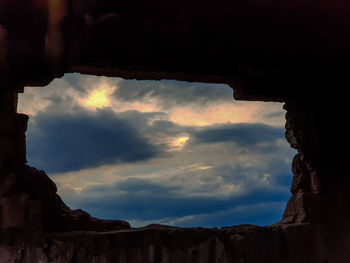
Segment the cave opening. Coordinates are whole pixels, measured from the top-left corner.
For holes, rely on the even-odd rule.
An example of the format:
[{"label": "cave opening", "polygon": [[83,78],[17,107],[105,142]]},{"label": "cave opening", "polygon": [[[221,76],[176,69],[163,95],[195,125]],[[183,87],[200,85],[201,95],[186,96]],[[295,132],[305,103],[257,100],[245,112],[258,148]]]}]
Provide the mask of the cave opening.
[{"label": "cave opening", "polygon": [[286,203],[290,196],[289,189],[292,180],[291,163],[295,152],[284,139],[284,112],[280,103],[233,101],[232,90],[228,85],[168,80],[156,81],[147,80],[141,81],[76,74],[66,74],[63,78],[57,79],[45,87],[27,87],[19,99],[19,111],[30,116],[27,134],[27,157],[29,165],[45,171],[57,185],[61,197],[73,209],[81,208],[98,218],[127,220],[135,228],[155,223],[185,227],[217,227],[241,224],[269,225],[280,220]]}]

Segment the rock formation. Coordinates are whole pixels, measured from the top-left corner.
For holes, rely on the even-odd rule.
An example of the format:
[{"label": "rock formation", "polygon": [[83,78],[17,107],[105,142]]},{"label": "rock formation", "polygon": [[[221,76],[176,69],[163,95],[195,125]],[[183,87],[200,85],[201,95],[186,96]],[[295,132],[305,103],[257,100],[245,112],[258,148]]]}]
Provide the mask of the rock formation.
[{"label": "rock formation", "polygon": [[[279,1],[232,0],[208,1],[147,1],[135,0],[122,2],[110,0],[4,0],[0,2],[0,262],[226,262],[345,263],[350,257],[350,184],[348,161],[347,103],[345,91],[349,83],[348,73],[350,68],[350,2],[343,0]],[[281,221],[270,227],[259,227],[246,225],[217,229],[185,229],[155,225],[132,230],[127,222],[99,220],[80,210],[71,211],[56,194],[56,186],[44,173],[26,165],[25,150],[25,134],[28,117],[16,112],[17,96],[26,85],[43,86],[67,72],[72,72],[140,79],[169,79],[226,83],[232,85],[236,99],[249,100],[284,101],[286,112],[286,137],[291,146],[298,150],[292,165],[294,177],[291,189],[292,195]]]}]

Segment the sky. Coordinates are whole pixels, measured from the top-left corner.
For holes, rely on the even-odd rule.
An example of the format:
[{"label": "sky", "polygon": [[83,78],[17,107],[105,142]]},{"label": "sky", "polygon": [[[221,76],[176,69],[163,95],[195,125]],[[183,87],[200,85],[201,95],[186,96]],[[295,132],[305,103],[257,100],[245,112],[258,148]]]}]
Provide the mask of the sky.
[{"label": "sky", "polygon": [[125,220],[135,227],[141,227],[153,223],[189,227],[220,227],[241,224],[270,225],[280,220],[290,194],[289,190],[292,180],[291,163],[295,152],[284,139],[285,113],[280,103],[234,101],[233,90],[227,85],[166,80],[158,81],[141,81],[76,74],[66,74],[63,78],[57,79],[46,87],[26,87],[19,100],[19,111],[30,116],[27,134],[27,154],[28,164],[45,171],[58,186],[58,192],[67,205],[74,209],[80,208],[99,218]]}]

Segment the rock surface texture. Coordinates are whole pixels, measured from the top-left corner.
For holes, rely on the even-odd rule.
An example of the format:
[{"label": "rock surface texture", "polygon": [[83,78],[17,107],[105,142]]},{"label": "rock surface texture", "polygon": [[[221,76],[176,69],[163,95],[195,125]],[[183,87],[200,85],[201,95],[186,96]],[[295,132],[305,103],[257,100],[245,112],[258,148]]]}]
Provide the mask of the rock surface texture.
[{"label": "rock surface texture", "polygon": [[[222,263],[226,262],[249,263],[281,262],[290,263],[344,263],[350,260],[350,180],[348,163],[347,90],[350,83],[350,2],[346,0],[271,1],[239,0],[200,1],[196,0],[145,1],[85,0],[1,0],[0,5],[0,262],[103,262]],[[286,137],[291,146],[299,151],[292,164],[293,176],[292,195],[281,221],[269,227],[261,227],[246,225],[217,229],[185,229],[155,225],[132,230],[127,222],[99,220],[80,210],[73,211],[65,205],[56,193],[56,187],[43,171],[39,171],[26,165],[25,133],[28,116],[17,113],[17,94],[23,91],[24,86],[43,86],[67,72],[72,72],[140,79],[169,79],[226,83],[231,85],[238,100],[285,101],[286,117]]]}]

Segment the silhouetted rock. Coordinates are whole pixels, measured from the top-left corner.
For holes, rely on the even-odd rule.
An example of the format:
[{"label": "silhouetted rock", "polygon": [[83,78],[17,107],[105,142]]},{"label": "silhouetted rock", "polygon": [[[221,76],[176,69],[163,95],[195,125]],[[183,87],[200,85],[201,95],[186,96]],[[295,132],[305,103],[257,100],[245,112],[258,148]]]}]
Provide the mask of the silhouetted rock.
[{"label": "silhouetted rock", "polygon": [[0,195],[1,205],[1,228],[2,232],[6,232],[10,230],[24,233],[28,232],[32,235],[39,235],[43,233],[52,232],[83,231],[113,231],[123,229],[128,229],[131,227],[127,222],[115,220],[100,220],[92,217],[87,213],[81,210],[72,210],[64,204],[60,197],[56,194],[57,190],[55,183],[43,172],[28,166],[19,167],[13,172],[3,175],[1,179]]}]

